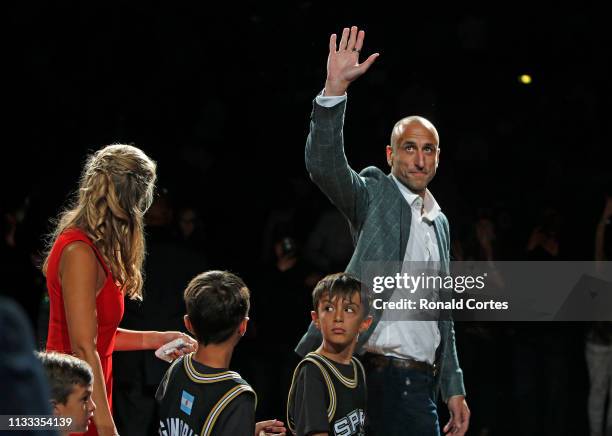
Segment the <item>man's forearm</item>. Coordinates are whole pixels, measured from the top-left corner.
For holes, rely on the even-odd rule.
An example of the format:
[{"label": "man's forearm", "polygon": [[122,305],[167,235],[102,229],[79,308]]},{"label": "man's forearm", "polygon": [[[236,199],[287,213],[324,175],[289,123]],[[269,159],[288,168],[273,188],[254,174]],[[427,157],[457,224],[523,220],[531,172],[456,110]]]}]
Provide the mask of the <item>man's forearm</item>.
[{"label": "man's forearm", "polygon": [[310,132],[306,143],[305,158],[306,167],[312,179],[339,209],[347,216],[354,218],[356,210],[356,204],[361,202],[365,194],[365,187],[358,174],[350,168],[345,155],[343,139],[343,126],[345,102],[331,107],[324,107],[315,102],[310,127]]},{"label": "man's forearm", "polygon": [[336,169],[344,170],[349,168],[344,152],[343,134],[344,114],[346,103],[344,102],[328,107],[320,105],[317,101],[314,101],[310,125],[310,129],[306,144],[305,156],[307,169],[313,178],[328,178],[331,176],[329,170]]}]

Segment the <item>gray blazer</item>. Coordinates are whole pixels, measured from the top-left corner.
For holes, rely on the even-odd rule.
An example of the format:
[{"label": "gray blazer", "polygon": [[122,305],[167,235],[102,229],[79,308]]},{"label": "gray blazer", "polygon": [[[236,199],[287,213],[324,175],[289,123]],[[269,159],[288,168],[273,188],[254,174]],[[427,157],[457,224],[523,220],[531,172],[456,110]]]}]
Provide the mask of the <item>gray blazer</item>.
[{"label": "gray blazer", "polygon": [[[368,167],[359,174],[349,167],[344,151],[343,128],[346,101],[329,108],[319,106],[315,100],[311,116],[310,131],[306,144],[305,156],[306,166],[311,178],[348,220],[355,249],[346,271],[357,277],[361,277],[363,263],[378,261],[398,264],[403,261],[411,226],[411,210],[392,178],[375,167]],[[456,350],[453,321],[438,321],[441,341],[437,351],[439,366],[436,381],[445,402],[452,395],[465,395],[462,371],[459,366]],[[441,213],[434,221],[443,271],[449,272],[449,255],[450,241],[448,219]],[[312,324],[297,346],[295,351],[302,356],[315,349],[321,344],[321,334]],[[357,352],[362,354],[364,345],[380,320],[382,310],[373,312],[373,323],[369,330],[360,336],[357,346]]]}]

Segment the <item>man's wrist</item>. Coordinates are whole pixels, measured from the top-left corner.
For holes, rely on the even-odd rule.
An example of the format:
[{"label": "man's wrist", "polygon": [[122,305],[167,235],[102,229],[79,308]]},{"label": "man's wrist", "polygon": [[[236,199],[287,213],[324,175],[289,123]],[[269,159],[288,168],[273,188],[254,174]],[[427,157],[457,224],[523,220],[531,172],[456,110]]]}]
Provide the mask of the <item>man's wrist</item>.
[{"label": "man's wrist", "polygon": [[325,84],[324,93],[323,91],[323,96],[342,96],[346,93],[348,86],[348,82],[340,81],[333,81],[327,80]]},{"label": "man's wrist", "polygon": [[447,398],[447,403],[451,403],[449,402],[454,399],[459,399],[460,401],[465,400],[465,395],[458,394],[456,395],[451,395],[451,396]]}]

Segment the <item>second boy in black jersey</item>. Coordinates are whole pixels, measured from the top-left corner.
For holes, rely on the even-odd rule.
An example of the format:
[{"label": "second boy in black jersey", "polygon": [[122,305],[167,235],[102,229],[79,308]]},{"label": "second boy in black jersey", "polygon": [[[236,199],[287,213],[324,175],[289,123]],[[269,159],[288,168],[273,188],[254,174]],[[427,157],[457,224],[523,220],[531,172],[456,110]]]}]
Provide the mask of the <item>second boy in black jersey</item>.
[{"label": "second boy in black jersey", "polygon": [[187,312],[185,319],[186,326],[198,339],[198,350],[175,361],[165,375],[156,393],[156,398],[159,404],[159,435],[250,436],[263,434],[285,436],[285,429],[281,421],[272,420],[255,423],[256,395],[252,388],[236,372],[228,370],[234,348],[246,331],[250,301],[250,293],[243,281],[235,275],[225,271],[210,271],[199,275],[190,282],[184,294]]},{"label": "second boy in black jersey", "polygon": [[311,316],[317,328],[322,332],[323,340],[321,345],[314,353],[310,353],[300,362],[295,370],[289,394],[287,409],[287,420],[290,430],[297,435],[322,435],[347,436],[364,434],[364,426],[366,415],[366,383],[364,370],[361,364],[353,355],[359,333],[368,329],[371,323],[369,313],[369,300],[359,281],[343,273],[327,276],[318,283],[313,292],[313,309]]}]

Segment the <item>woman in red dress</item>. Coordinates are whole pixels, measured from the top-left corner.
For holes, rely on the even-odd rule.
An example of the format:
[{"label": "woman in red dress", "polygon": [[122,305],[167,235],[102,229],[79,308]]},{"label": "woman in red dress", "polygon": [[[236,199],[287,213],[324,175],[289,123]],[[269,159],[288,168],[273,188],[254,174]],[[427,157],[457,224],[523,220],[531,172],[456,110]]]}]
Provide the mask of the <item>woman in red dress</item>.
[{"label": "woman in red dress", "polygon": [[105,436],[118,434],[112,416],[112,351],[154,349],[177,338],[183,338],[189,345],[184,351],[193,351],[196,343],[192,338],[180,332],[133,331],[117,328],[123,314],[125,296],[141,300],[143,279],[141,272],[145,252],[143,226],[143,215],[151,204],[156,176],[156,164],[138,148],[127,145],[110,145],[90,156],[84,168],[78,193],[73,205],[61,214],[51,240],[51,245],[43,266],[50,298],[50,313],[47,349],[75,355],[91,364],[94,375],[93,398],[97,408],[87,434]]}]

